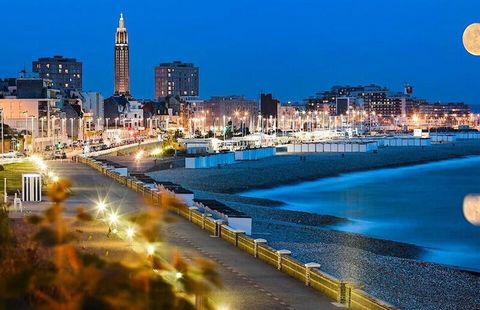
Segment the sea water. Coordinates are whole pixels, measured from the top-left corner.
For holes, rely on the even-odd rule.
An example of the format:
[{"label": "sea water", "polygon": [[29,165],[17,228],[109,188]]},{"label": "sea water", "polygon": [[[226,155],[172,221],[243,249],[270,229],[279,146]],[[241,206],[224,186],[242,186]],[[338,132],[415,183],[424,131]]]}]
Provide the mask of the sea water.
[{"label": "sea water", "polygon": [[480,156],[476,156],[405,167],[351,173],[310,182],[264,190],[251,191],[242,195],[251,197],[266,198],[283,202],[285,209],[303,211],[346,218],[350,220],[345,224],[332,225],[330,229],[352,232],[381,239],[391,240],[413,244],[424,248],[426,254],[420,259],[428,261],[455,266],[460,268],[480,271],[480,227],[471,224],[465,217],[463,211],[464,198],[470,194],[480,195]]}]

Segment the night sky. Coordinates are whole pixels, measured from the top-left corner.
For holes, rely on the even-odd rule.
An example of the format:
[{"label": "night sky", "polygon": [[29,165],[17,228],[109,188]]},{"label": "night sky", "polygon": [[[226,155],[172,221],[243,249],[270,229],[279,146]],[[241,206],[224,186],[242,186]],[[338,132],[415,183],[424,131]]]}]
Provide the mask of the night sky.
[{"label": "night sky", "polygon": [[3,3],[0,13],[2,36],[0,47],[0,77],[16,76],[24,66],[31,71],[31,61],[38,57],[60,55],[77,58],[84,63],[84,90],[100,91],[107,96],[113,92],[113,52],[114,36],[120,12],[124,13],[129,35],[131,55],[131,87],[133,95],[138,98],[153,98],[153,69],[156,64],[176,60],[195,63],[201,70],[200,96],[237,94],[256,99],[260,92],[270,92],[283,101],[300,100],[337,84],[355,84],[377,83],[399,91],[406,81],[414,86],[415,95],[434,101],[464,101],[471,104],[480,104],[480,57],[471,56],[462,48],[462,32],[468,24],[480,21],[480,0],[404,0],[400,1],[316,0],[247,0],[241,1],[219,0],[80,0],[76,1],[56,0],[16,0]]}]

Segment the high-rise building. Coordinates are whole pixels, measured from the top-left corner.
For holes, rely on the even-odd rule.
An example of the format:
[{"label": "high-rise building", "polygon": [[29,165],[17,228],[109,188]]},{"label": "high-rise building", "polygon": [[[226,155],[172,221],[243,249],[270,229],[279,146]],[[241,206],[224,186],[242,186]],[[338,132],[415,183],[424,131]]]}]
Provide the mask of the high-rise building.
[{"label": "high-rise building", "polygon": [[129,60],[129,50],[127,28],[126,30],[123,14],[121,13],[118,27],[116,31],[114,54],[114,58],[115,78],[114,77],[115,84],[114,91],[115,95],[119,95],[130,96],[130,83]]},{"label": "high-rise building", "polygon": [[261,94],[260,97],[260,109],[262,117],[267,118],[271,117],[273,118],[277,118],[278,108],[280,105],[280,101],[276,100],[273,96],[272,94]]},{"label": "high-rise building", "polygon": [[32,62],[32,71],[38,74],[40,78],[47,79],[52,81],[52,87],[57,89],[64,93],[66,93],[72,90],[77,91],[82,91],[82,80],[83,76],[82,71],[82,63],[73,58],[66,58],[62,56],[54,56],[52,57],[44,57]]},{"label": "high-rise building", "polygon": [[199,68],[190,63],[184,63],[179,61],[175,61],[171,63],[163,63],[155,67],[155,97],[157,98],[169,96],[199,96]]}]

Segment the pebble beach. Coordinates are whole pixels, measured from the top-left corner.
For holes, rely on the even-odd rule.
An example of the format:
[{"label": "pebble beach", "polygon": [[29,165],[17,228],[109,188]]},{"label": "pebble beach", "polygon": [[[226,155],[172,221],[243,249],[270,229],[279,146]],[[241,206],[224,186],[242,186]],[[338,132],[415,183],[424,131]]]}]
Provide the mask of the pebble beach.
[{"label": "pebble beach", "polygon": [[[278,201],[248,198],[238,194],[251,190],[274,187],[335,176],[344,173],[382,168],[404,166],[468,156],[480,155],[480,141],[461,141],[453,144],[433,145],[429,147],[380,148],[377,153],[347,153],[343,154],[331,153],[309,154],[280,154],[274,157],[256,161],[238,163],[233,165],[210,169],[190,169],[178,168],[153,172],[148,174],[159,181],[172,181],[194,191],[197,197],[216,199],[251,216],[253,220],[253,232],[256,237],[267,239],[270,245],[278,249],[287,249],[292,251],[292,255],[303,262],[320,262],[322,270],[340,279],[347,279],[362,286],[365,291],[402,309],[479,309],[480,301],[480,274],[456,269],[419,260],[423,249],[414,245],[371,238],[356,234],[329,230],[328,225],[349,220],[327,215],[316,215],[304,212],[282,210]],[[305,161],[300,161],[300,155],[307,157]]]}]

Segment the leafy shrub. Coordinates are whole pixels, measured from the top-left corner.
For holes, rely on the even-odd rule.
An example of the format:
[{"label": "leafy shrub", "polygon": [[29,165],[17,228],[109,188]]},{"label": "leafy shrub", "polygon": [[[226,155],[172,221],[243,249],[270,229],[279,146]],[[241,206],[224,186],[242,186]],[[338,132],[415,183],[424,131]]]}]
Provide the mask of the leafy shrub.
[{"label": "leafy shrub", "polygon": [[[201,258],[195,258],[187,263],[186,259],[179,253],[166,246],[160,233],[161,226],[167,220],[166,211],[169,206],[179,203],[171,197],[162,197],[162,207],[150,205],[145,212],[138,214],[121,222],[109,223],[109,235],[112,228],[118,239],[126,238],[125,227],[137,226],[136,235],[128,234],[134,248],[149,249],[136,254],[142,259],[131,261],[99,258],[96,254],[80,252],[75,241],[78,236],[64,217],[63,203],[71,194],[69,181],[61,180],[48,186],[48,194],[54,204],[42,214],[28,217],[29,228],[33,230],[33,239],[19,242],[14,236],[7,211],[3,208],[0,214],[0,290],[0,308],[91,309],[110,309],[114,308],[127,309],[195,309],[195,299],[207,300],[203,306],[204,309],[212,309],[207,297],[210,291],[215,287],[220,287],[220,280],[212,262]],[[77,211],[77,221],[104,224],[107,215],[96,218],[80,207]],[[161,248],[149,248],[155,244],[162,244]]]}]

